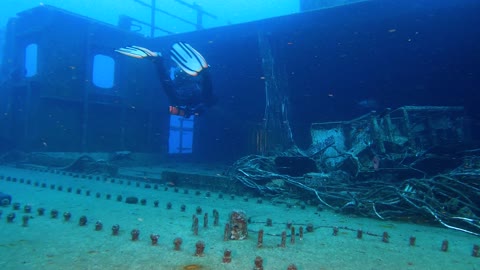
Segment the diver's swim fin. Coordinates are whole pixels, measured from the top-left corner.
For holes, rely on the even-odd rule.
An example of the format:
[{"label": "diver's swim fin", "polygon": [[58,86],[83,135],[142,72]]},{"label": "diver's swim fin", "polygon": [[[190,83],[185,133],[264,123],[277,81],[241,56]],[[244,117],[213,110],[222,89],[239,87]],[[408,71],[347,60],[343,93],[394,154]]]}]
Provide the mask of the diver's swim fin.
[{"label": "diver's swim fin", "polygon": [[178,64],[178,65],[183,71],[192,76],[198,76],[199,72],[208,67],[208,65],[205,59],[201,54],[188,44],[181,42],[174,43],[170,51],[171,55],[171,59]]},{"label": "diver's swim fin", "polygon": [[152,51],[146,48],[138,46],[127,46],[129,47],[120,48],[114,51],[132,57],[142,59],[140,58],[155,57],[161,56],[161,53],[155,52]]}]

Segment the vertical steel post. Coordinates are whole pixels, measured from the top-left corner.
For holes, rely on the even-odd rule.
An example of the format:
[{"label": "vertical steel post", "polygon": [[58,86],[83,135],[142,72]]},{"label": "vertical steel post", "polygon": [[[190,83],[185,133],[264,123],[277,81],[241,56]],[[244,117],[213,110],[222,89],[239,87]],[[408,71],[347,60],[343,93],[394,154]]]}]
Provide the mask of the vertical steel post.
[{"label": "vertical steel post", "polygon": [[[89,149],[88,141],[89,127],[89,114],[90,106],[89,102],[91,87],[91,82],[89,78],[89,83],[84,83],[84,88],[82,110],[82,120],[81,147],[81,151],[86,153]],[[85,50],[86,64],[84,76],[86,76],[85,80],[90,77],[87,76],[92,76],[93,66],[92,68],[93,62],[92,53],[91,46],[92,48],[91,39],[91,23],[88,26],[86,38],[85,43]]]}]

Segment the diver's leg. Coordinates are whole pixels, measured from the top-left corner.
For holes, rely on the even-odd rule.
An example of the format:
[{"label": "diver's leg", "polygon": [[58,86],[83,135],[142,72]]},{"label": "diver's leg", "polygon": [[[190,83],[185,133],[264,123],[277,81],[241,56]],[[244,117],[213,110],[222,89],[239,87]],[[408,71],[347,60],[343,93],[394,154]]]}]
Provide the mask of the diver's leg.
[{"label": "diver's leg", "polygon": [[171,105],[179,105],[179,101],[175,87],[165,67],[164,62],[162,57],[160,57],[153,59],[153,62],[156,68],[158,76],[160,80],[163,89],[168,98]]},{"label": "diver's leg", "polygon": [[213,105],[216,101],[216,99],[213,94],[213,89],[212,80],[209,71],[209,69],[204,69],[199,73],[202,78],[202,98],[205,105],[209,106]]}]

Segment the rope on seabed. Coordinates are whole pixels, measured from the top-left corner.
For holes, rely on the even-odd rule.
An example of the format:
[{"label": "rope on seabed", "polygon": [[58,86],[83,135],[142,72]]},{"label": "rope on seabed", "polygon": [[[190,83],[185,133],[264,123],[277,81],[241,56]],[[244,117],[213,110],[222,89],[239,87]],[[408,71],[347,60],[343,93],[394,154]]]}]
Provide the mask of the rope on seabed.
[{"label": "rope on seabed", "polygon": [[450,225],[446,223],[441,219],[439,218],[437,214],[428,207],[424,206],[424,208],[430,212],[436,219],[438,221],[444,226],[448,228],[456,230],[470,234],[477,236],[480,236],[480,234],[464,229],[453,226]]},{"label": "rope on seabed", "polygon": [[[246,156],[235,163],[234,167],[236,167],[234,171],[240,172],[242,176],[236,175],[233,176],[234,179],[238,180],[248,187],[258,189],[262,193],[266,190],[277,192],[283,190],[279,188],[272,188],[256,184],[252,179],[259,180],[260,178],[265,179],[273,180],[274,179],[281,179],[288,183],[309,191],[313,192],[321,203],[327,206],[332,209],[335,208],[329,204],[323,199],[321,197],[317,190],[294,180],[294,178],[289,176],[275,173],[264,170],[259,168],[259,164],[252,164],[253,161],[259,161],[265,164],[265,162],[272,160],[266,157],[260,156]],[[254,171],[252,173],[247,173],[246,170]]]},{"label": "rope on seabed", "polygon": [[[400,183],[391,183],[375,180],[370,180],[353,183],[328,178],[313,187],[301,182],[305,177],[294,177],[273,172],[275,170],[272,158],[260,156],[247,156],[236,162],[230,172],[231,178],[239,181],[247,187],[258,190],[263,194],[267,192],[275,194],[286,193],[286,188],[279,186],[278,187],[258,184],[266,183],[276,179],[282,180],[287,184],[292,185],[315,194],[316,198],[324,205],[332,209],[340,211],[349,211],[354,210],[358,214],[371,217],[376,217],[383,220],[399,218],[419,218],[423,215],[427,215],[444,227],[473,235],[480,236],[480,221],[476,218],[474,213],[480,212],[480,207],[474,197],[479,195],[480,189],[477,185],[459,180],[449,174],[437,175],[431,178],[408,179]],[[443,214],[452,204],[457,211],[467,210],[467,217],[454,213],[450,213],[452,217],[448,217]],[[446,219],[456,223],[464,222],[466,226],[470,226],[474,230],[451,224]]]}]

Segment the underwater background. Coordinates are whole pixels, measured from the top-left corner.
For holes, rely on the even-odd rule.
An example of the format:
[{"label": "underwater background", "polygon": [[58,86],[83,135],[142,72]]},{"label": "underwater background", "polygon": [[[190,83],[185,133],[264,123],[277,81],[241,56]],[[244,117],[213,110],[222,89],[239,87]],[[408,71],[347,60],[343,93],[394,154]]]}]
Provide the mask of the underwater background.
[{"label": "underwater background", "polygon": [[[350,1],[328,1],[310,2],[285,1],[284,5],[274,5],[266,2],[256,8],[256,12],[248,12],[242,4],[227,6],[205,2],[205,10],[225,10],[224,15],[204,16],[205,27],[213,29],[191,32],[196,27],[160,13],[156,19],[160,28],[180,34],[172,36],[157,30],[156,50],[166,50],[174,41],[185,40],[193,44],[209,60],[214,80],[214,90],[221,100],[217,106],[199,122],[201,141],[193,155],[201,159],[230,162],[250,152],[252,143],[248,138],[257,125],[262,125],[265,103],[263,73],[259,56],[257,29],[264,28],[275,44],[277,61],[284,66],[290,107],[289,116],[295,141],[301,148],[307,148],[311,143],[309,127],[314,122],[348,120],[373,110],[380,111],[407,105],[431,105],[464,106],[472,126],[471,135],[478,138],[478,115],[476,90],[478,86],[478,55],[476,48],[479,36],[475,27],[467,27],[476,25],[474,2],[426,1],[408,2],[382,1],[369,1],[339,8],[327,8],[337,4],[346,4]],[[148,23],[148,8],[136,2],[119,4],[106,1],[96,4],[88,2],[80,8],[78,2],[51,3],[76,13],[114,24],[120,14],[139,18]],[[48,150],[75,149],[67,143],[54,147],[60,139],[42,130],[21,142],[31,149],[42,150],[44,140],[51,140]],[[123,146],[116,140],[119,128],[115,126],[113,133],[102,132],[106,138],[101,143],[107,151],[120,150]],[[4,23],[17,9],[34,4],[27,1],[15,1],[2,10]],[[167,10],[170,5],[176,7],[171,13],[176,14],[183,9],[190,10],[184,16],[195,22],[195,11],[175,1],[160,4]],[[11,59],[4,59],[2,75],[6,80],[14,68]],[[300,12],[301,5],[315,9],[315,4],[328,9],[288,16]],[[146,24],[131,29],[147,37],[150,31]],[[59,38],[50,50],[68,49],[68,45]],[[102,96],[112,96],[116,89],[93,89]],[[125,46],[131,43],[112,36],[112,43]],[[248,21],[278,15],[283,17],[257,22],[243,23]],[[53,28],[67,32],[71,31],[57,24]],[[113,44],[105,44],[103,50],[115,49]],[[108,118],[109,111],[93,113]],[[157,106],[166,99],[159,93]],[[148,148],[157,149],[162,146],[151,144]],[[73,125],[75,121],[71,119],[62,119]],[[101,150],[100,144],[90,148]],[[6,139],[19,136],[5,135]],[[108,40],[107,33],[101,37]],[[250,125],[248,129],[242,128],[246,124]]]},{"label": "underwater background", "polygon": [[[273,0],[250,3],[243,1],[126,0],[64,1],[4,0],[0,12],[0,212],[0,268],[11,269],[246,269],[303,269],[477,269],[480,231],[480,93],[480,2],[476,0]],[[135,45],[161,53],[170,79],[176,84],[175,71],[180,69],[169,56],[177,42],[188,43],[206,59],[216,103],[199,116],[172,115],[162,80],[151,61],[124,56],[117,50]],[[182,249],[178,246],[178,238],[184,239]]]}]

